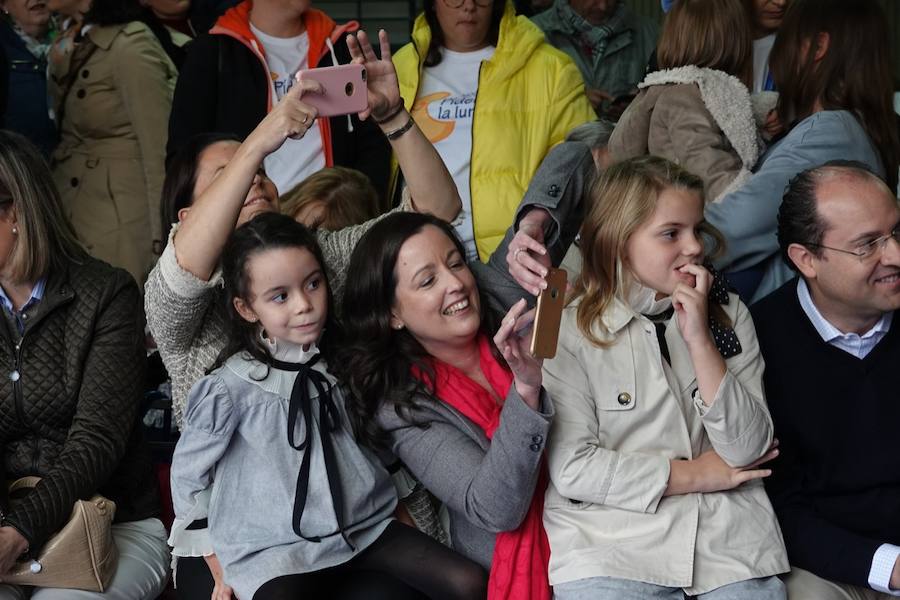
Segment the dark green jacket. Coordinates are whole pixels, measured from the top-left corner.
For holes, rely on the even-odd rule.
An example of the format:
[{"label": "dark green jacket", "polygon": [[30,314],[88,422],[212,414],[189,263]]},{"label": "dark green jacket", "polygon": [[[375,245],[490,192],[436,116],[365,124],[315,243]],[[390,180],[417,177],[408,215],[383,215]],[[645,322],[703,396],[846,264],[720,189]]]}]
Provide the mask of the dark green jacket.
[{"label": "dark green jacket", "polygon": [[0,319],[0,430],[5,476],[9,481],[29,474],[43,477],[40,483],[6,515],[3,523],[13,526],[28,540],[33,554],[69,519],[75,500],[89,498],[98,492],[117,503],[116,522],[144,519],[158,514],[158,493],[138,418],[145,380],[144,321],[140,293],[133,278],[125,271],[87,257],[49,275],[43,298],[29,312],[21,339]]}]

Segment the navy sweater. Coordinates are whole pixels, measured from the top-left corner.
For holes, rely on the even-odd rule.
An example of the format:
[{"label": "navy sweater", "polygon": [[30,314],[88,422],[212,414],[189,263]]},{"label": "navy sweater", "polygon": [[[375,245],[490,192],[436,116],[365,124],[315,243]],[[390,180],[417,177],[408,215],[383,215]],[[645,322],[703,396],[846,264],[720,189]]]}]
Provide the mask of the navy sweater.
[{"label": "navy sweater", "polygon": [[799,305],[795,278],[755,305],[752,311],[765,364],[765,387],[777,437],[781,442],[781,457],[773,464],[774,475],[765,482],[782,528],[791,563],[827,579],[866,587],[873,556],[882,543],[900,544],[900,315],[895,314],[890,331],[863,360],[825,343]]}]

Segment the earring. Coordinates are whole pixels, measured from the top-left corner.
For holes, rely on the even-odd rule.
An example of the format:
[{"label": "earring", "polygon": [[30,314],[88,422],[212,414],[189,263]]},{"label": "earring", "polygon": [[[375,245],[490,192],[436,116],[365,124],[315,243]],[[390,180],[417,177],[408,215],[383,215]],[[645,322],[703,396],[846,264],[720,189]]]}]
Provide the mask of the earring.
[{"label": "earring", "polygon": [[401,324],[397,324],[392,327],[397,331],[399,331],[403,329],[403,325]]},{"label": "earring", "polygon": [[17,235],[18,233],[17,227],[13,226],[12,229],[12,233],[13,235]]}]

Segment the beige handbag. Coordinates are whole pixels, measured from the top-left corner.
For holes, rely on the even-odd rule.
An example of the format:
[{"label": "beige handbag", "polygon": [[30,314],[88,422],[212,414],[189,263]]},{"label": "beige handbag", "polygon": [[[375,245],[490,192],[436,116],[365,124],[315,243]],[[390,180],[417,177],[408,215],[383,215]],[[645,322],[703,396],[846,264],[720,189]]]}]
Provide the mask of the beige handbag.
[{"label": "beige handbag", "polygon": [[[4,583],[51,588],[63,588],[102,592],[107,589],[116,569],[119,554],[112,537],[111,526],[116,510],[115,503],[100,495],[94,495],[89,501],[79,500],[75,502],[71,516],[62,529],[48,539],[36,559],[17,562],[11,571],[2,577]],[[17,493],[21,497],[22,490],[31,489],[40,481],[40,477],[24,477],[13,482],[9,488],[9,495],[14,506]]]}]

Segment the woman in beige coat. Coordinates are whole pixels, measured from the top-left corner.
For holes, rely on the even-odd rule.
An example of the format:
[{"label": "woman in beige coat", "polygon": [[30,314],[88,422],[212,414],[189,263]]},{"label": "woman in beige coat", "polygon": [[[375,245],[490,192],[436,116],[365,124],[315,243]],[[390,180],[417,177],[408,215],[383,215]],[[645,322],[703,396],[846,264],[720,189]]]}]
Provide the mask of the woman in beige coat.
[{"label": "woman in beige coat", "polygon": [[62,140],[53,155],[53,174],[67,213],[79,237],[93,256],[127,270],[141,283],[154,263],[154,243],[161,239],[160,206],[168,118],[177,71],[146,24],[134,20],[141,9],[135,0],[93,0],[74,50],[51,68],[50,85]]},{"label": "woman in beige coat", "polygon": [[644,156],[609,168],[590,192],[595,201],[582,228],[583,270],[576,284],[574,299],[564,310],[557,356],[544,362],[544,385],[555,401],[557,412],[548,443],[549,485],[543,518],[551,547],[550,578],[557,600],[614,600],[638,598],[682,599],[686,594],[708,600],[785,600],[784,587],[775,575],[789,569],[781,533],[761,480],[771,472],[758,466],[775,456],[772,424],[762,390],[763,365],[749,312],[702,264],[704,258],[703,235],[716,236],[703,222],[702,180],[661,158]]}]

